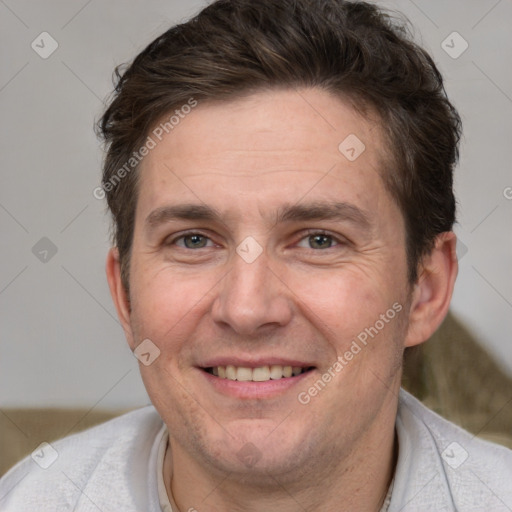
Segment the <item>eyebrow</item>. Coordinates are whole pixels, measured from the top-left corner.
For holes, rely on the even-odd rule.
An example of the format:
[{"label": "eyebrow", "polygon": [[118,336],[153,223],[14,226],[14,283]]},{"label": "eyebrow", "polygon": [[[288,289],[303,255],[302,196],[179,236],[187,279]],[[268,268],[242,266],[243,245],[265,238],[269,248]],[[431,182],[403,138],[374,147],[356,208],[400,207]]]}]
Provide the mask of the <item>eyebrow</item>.
[{"label": "eyebrow", "polygon": [[[307,203],[281,206],[274,217],[274,224],[280,223],[323,220],[349,222],[356,224],[360,229],[369,230],[372,225],[369,215],[362,209],[352,204],[344,202],[316,201]],[[153,229],[168,222],[176,220],[198,220],[224,223],[221,213],[216,209],[207,205],[186,203],[161,207],[152,211],[146,218],[145,222],[149,229]]]}]

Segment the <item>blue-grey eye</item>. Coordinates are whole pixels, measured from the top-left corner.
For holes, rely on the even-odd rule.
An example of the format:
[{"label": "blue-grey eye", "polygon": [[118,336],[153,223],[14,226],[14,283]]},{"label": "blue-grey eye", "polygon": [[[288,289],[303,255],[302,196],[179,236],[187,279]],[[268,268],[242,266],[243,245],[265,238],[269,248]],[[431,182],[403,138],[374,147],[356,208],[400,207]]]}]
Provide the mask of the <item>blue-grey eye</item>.
[{"label": "blue-grey eye", "polygon": [[182,237],[185,247],[191,249],[198,248],[202,248],[206,246],[208,239],[207,237],[198,234],[194,234],[192,235],[187,235]]},{"label": "blue-grey eye", "polygon": [[337,245],[339,245],[339,240],[332,235],[320,232],[316,232],[302,238],[297,245],[302,248],[318,250],[319,249],[328,249]]}]

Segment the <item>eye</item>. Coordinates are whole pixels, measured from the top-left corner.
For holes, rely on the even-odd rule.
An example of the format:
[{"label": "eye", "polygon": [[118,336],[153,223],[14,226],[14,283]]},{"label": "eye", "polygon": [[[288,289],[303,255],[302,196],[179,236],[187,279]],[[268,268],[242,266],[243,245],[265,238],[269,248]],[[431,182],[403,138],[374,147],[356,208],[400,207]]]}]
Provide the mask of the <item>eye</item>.
[{"label": "eye", "polygon": [[[299,247],[316,250],[323,250],[344,244],[341,240],[333,235],[323,232],[311,231],[308,235],[301,238],[297,245]],[[192,232],[184,234],[169,241],[168,245],[174,245],[186,249],[199,249],[216,246],[209,237],[197,232]]]},{"label": "eye", "polygon": [[334,246],[341,244],[340,240],[332,235],[326,233],[320,232],[313,232],[302,238],[300,242],[297,244],[298,246],[315,250],[324,249],[328,249]]},{"label": "eye", "polygon": [[210,242],[210,247],[213,246],[213,242],[207,237],[199,233],[189,233],[176,238],[169,243],[172,245],[176,245],[188,249],[199,249],[207,247],[207,243]]}]

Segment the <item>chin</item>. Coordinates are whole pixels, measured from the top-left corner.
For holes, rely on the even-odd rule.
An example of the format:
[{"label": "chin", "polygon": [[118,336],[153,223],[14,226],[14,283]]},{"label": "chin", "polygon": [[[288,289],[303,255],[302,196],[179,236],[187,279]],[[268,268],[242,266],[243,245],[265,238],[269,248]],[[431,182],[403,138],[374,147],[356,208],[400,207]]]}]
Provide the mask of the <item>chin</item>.
[{"label": "chin", "polygon": [[234,432],[236,437],[232,437],[223,429],[219,439],[203,439],[201,443],[202,449],[202,456],[207,458],[211,464],[221,471],[232,473],[240,479],[250,478],[253,485],[258,482],[263,485],[275,480],[273,478],[285,475],[299,466],[304,466],[303,459],[306,460],[313,440],[307,439],[307,431],[303,425],[304,432],[296,431],[294,435],[288,425],[280,427],[274,421],[269,429],[269,421],[259,420],[250,420],[241,425],[231,426],[229,432]]}]

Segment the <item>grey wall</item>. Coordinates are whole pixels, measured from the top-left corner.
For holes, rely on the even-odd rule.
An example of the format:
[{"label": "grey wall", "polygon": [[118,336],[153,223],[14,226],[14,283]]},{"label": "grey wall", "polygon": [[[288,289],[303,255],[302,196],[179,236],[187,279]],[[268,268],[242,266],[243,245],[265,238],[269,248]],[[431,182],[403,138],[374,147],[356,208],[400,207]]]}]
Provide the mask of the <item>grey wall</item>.
[{"label": "grey wall", "polygon": [[[102,155],[92,127],[110,90],[113,66],[130,59],[165,28],[195,12],[204,2],[181,0],[153,0],[142,2],[86,0],[0,0],[0,40],[1,176],[0,198],[1,254],[0,283],[0,406],[47,406],[128,407],[149,402],[139,377],[137,362],[128,350],[111,301],[104,276],[104,260],[108,247],[108,222],[103,203],[92,196],[99,182]],[[456,191],[459,203],[460,271],[451,309],[511,374],[512,260],[512,66],[512,2],[508,0],[398,0],[378,3],[404,11],[416,28],[417,36],[433,54],[447,80],[447,91],[462,114],[465,128],[461,162],[456,175]],[[41,32],[48,32],[59,47],[45,60],[54,43]]]}]

